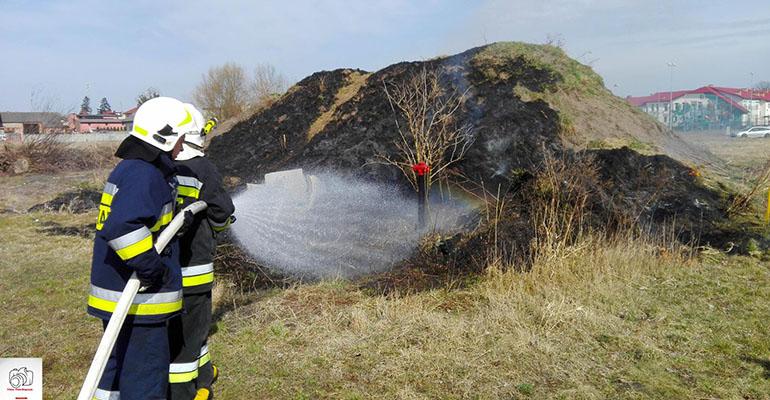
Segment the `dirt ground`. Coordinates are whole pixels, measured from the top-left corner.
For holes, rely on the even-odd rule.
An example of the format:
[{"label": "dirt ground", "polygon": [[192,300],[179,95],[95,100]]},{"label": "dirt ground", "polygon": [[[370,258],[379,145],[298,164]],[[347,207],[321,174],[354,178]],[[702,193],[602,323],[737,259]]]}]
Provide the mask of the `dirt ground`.
[{"label": "dirt ground", "polygon": [[52,199],[61,193],[75,189],[88,188],[101,189],[110,171],[106,169],[101,170],[64,172],[53,175],[49,174],[28,174],[17,176],[0,177],[0,185],[4,188],[0,192],[0,212],[13,212],[18,213],[25,212],[32,206]]}]

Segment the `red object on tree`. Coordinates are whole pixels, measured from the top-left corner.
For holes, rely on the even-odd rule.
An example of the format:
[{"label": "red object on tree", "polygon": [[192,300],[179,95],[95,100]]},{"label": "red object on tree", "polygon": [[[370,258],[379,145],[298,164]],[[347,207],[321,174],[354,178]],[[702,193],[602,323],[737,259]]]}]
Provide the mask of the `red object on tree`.
[{"label": "red object on tree", "polygon": [[418,176],[422,176],[429,172],[430,172],[430,168],[427,164],[423,162],[420,162],[412,166],[413,171],[416,172]]}]

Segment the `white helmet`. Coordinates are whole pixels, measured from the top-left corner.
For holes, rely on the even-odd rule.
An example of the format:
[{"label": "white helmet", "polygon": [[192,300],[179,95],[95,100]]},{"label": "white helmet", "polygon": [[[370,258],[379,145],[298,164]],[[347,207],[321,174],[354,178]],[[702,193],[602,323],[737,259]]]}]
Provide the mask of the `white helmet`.
[{"label": "white helmet", "polygon": [[203,148],[205,140],[204,127],[206,123],[202,113],[193,105],[188,103],[184,103],[184,107],[191,113],[193,122],[187,130],[186,128],[185,137],[182,150],[177,157],[176,160],[188,160],[197,157],[204,157]]},{"label": "white helmet", "polygon": [[181,135],[185,134],[193,124],[192,114],[184,107],[184,103],[176,99],[168,97],[158,97],[147,101],[140,106],[135,115],[131,135],[165,152],[171,151]]}]

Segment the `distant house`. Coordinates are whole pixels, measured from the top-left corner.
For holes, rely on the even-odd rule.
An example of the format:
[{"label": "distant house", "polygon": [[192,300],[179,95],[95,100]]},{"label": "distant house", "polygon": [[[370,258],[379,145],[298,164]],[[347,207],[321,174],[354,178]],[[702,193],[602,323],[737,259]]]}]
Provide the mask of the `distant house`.
[{"label": "distant house", "polygon": [[28,134],[51,133],[62,133],[68,131],[65,118],[60,114],[52,112],[0,112],[0,131],[8,135],[16,135],[20,137]]},{"label": "distant house", "polygon": [[129,131],[133,130],[133,122],[135,114],[138,109],[138,106],[124,112],[123,114],[125,118],[124,119],[124,130]]},{"label": "distant house", "polygon": [[718,129],[727,127],[738,128],[750,125],[770,124],[770,92],[747,89],[709,86],[704,86],[697,89],[655,93],[649,96],[633,97],[627,97],[628,102],[640,108],[657,119],[662,123],[678,130]]},{"label": "distant house", "polygon": [[67,123],[73,132],[83,133],[107,132],[116,131],[127,131],[131,129],[133,124],[133,118],[137,108],[133,108],[123,113],[119,112],[109,111],[99,114],[70,114],[67,118]]}]

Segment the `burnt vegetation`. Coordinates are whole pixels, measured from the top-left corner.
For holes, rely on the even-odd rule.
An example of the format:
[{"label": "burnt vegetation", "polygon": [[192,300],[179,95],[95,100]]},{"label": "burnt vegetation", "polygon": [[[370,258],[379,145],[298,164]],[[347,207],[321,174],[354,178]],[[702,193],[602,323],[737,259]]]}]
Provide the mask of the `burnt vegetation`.
[{"label": "burnt vegetation", "polygon": [[[688,166],[711,155],[698,153],[664,128],[611,94],[591,68],[570,59],[557,47],[502,42],[422,62],[402,62],[373,73],[350,69],[318,72],[300,81],[277,101],[213,140],[208,151],[223,174],[238,182],[259,181],[266,172],[299,167],[309,170],[330,170],[360,178],[411,188],[404,165],[419,160],[414,156],[415,139],[403,133],[430,120],[436,110],[429,110],[422,116],[405,111],[414,92],[392,90],[423,82],[423,93],[435,93],[439,104],[450,104],[451,128],[473,137],[460,145],[460,153],[446,151],[433,162],[444,166],[447,178],[441,186],[477,198],[480,212],[466,233],[448,237],[426,235],[418,251],[391,272],[365,279],[363,285],[377,290],[418,289],[455,282],[459,284],[494,262],[525,270],[544,255],[557,253],[589,236],[611,240],[622,235],[656,237],[664,253],[669,246],[710,247],[745,253],[749,242],[765,242],[760,232],[733,224],[729,217],[732,196],[706,186],[698,171]],[[639,142],[648,154],[670,148],[669,155],[639,154]],[[599,149],[589,149],[594,142],[610,143]]]}]

